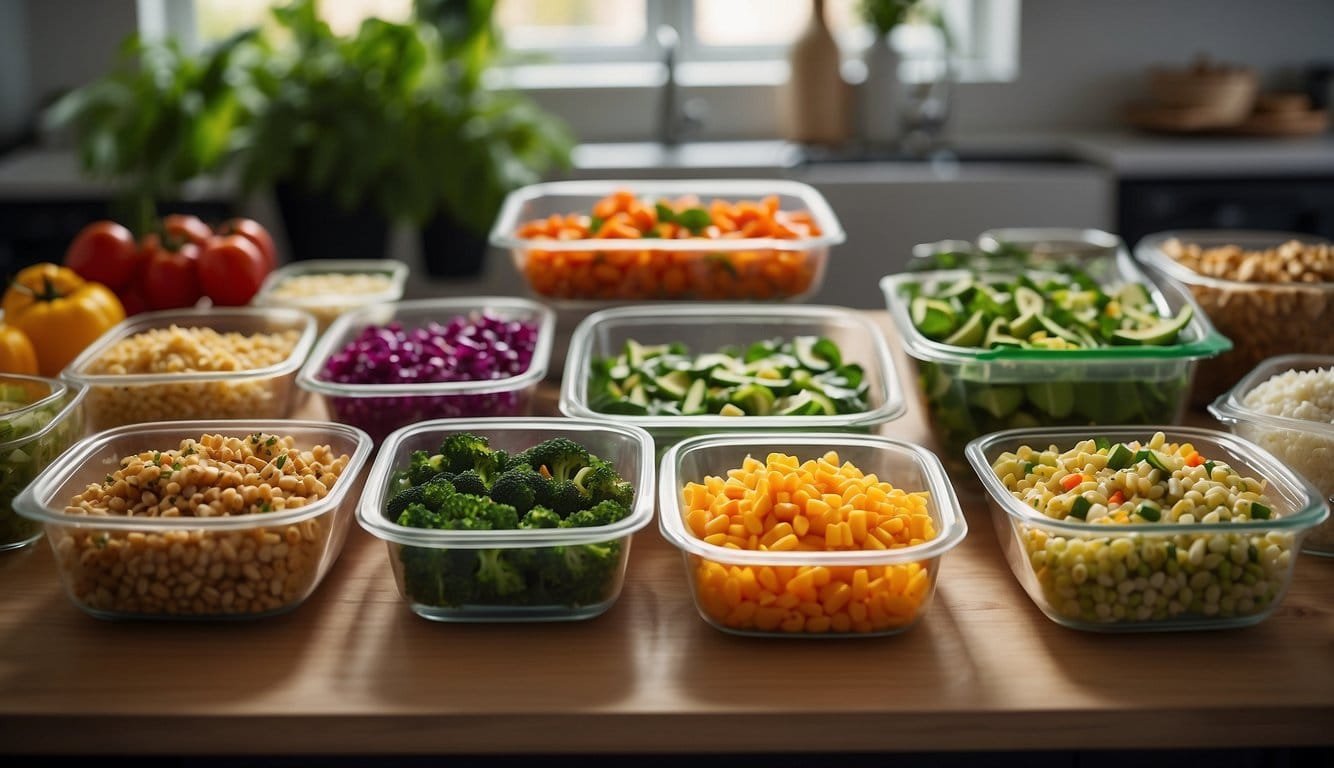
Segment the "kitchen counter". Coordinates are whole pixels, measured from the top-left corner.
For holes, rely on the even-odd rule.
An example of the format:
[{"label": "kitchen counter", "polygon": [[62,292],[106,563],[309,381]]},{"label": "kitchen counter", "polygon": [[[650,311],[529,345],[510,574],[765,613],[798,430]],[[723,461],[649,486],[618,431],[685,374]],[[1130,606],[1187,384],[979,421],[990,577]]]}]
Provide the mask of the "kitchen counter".
[{"label": "kitchen counter", "polygon": [[[617,604],[600,619],[571,624],[437,625],[412,615],[396,591],[384,546],[354,524],[340,560],[314,595],[293,613],[249,623],[108,623],[87,617],[62,595],[46,543],[0,559],[0,745],[9,753],[291,754],[749,752],[861,752],[1329,745],[1334,702],[1334,562],[1303,555],[1292,587],[1276,615],[1254,628],[1208,633],[1101,635],[1065,630],[1042,615],[1018,585],[1003,560],[975,477],[956,476],[970,531],[964,543],[944,558],[936,599],[919,625],[897,637],[854,640],[758,640],[723,635],[700,620],[688,594],[682,557],[651,527],[636,535],[625,588]],[[911,399],[909,412],[883,429],[886,434],[931,445],[919,405]],[[554,387],[547,384],[539,410],[551,413]],[[895,344],[887,313],[871,312]],[[309,403],[300,416],[323,416]]]}]

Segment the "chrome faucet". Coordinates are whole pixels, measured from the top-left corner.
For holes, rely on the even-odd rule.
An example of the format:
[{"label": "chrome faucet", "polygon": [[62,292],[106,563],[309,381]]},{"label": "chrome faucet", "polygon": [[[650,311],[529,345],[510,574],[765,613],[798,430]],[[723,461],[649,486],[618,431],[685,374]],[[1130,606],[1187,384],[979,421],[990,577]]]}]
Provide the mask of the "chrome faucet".
[{"label": "chrome faucet", "polygon": [[658,27],[656,36],[659,45],[663,52],[663,63],[665,71],[665,78],[659,103],[657,134],[659,142],[667,147],[680,144],[684,136],[697,130],[702,122],[702,103],[695,99],[682,101],[676,74],[676,67],[680,46],[680,35],[673,26],[665,24]]}]

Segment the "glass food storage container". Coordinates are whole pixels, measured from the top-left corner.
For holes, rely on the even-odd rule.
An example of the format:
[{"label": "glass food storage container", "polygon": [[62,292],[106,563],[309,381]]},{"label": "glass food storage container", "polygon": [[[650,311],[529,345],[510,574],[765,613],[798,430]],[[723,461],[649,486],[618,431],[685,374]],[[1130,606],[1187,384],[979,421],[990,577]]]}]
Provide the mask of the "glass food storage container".
[{"label": "glass food storage container", "polygon": [[958,270],[898,274],[885,277],[881,284],[891,316],[902,338],[904,350],[916,366],[917,387],[931,425],[942,446],[944,459],[953,466],[962,466],[964,446],[978,436],[1003,429],[1043,426],[1137,423],[1171,423],[1179,421],[1187,405],[1192,377],[1198,362],[1229,349],[1228,340],[1217,333],[1186,291],[1170,282],[1156,282],[1144,275],[1124,253],[1115,260],[1115,273],[1102,286],[1141,284],[1161,315],[1171,317],[1191,306],[1191,318],[1173,345],[1110,346],[1078,349],[990,348],[956,346],[926,338],[910,318],[910,300],[920,288],[946,286],[974,273]]},{"label": "glass food storage container", "polygon": [[80,407],[86,390],[82,387],[43,377],[14,374],[0,374],[0,551],[20,548],[33,543],[42,535],[40,525],[17,514],[13,505],[14,499],[52,462],[82,435],[83,421]]},{"label": "glass food storage container", "polygon": [[317,319],[317,332],[323,333],[340,314],[355,308],[399,301],[403,296],[408,270],[406,263],[392,259],[351,260],[329,259],[297,261],[283,266],[268,275],[252,301],[255,306],[296,308],[308,312]]},{"label": "glass food storage container", "polygon": [[[414,300],[365,307],[343,314],[323,336],[297,378],[301,389],[320,395],[331,418],[366,430],[378,442],[399,427],[430,419],[527,415],[536,388],[546,375],[554,334],[554,316],[551,310],[531,300],[508,297],[463,298]],[[438,334],[455,318],[465,318],[469,323],[481,314],[510,323],[521,323],[537,329],[529,363],[522,372],[497,378],[462,381],[404,381],[400,383],[344,383],[330,380],[327,373],[331,358],[341,353],[369,327],[399,324],[406,333],[439,325]],[[498,348],[493,342],[490,350],[479,350],[469,337],[468,360],[474,360],[482,352],[495,355],[518,354],[518,350]],[[455,358],[441,359],[440,365],[458,365],[464,358],[464,344],[456,344]]]},{"label": "glass food storage container", "polygon": [[[841,224],[817,190],[798,181],[766,180],[612,180],[551,182],[522,187],[508,195],[489,238],[493,246],[510,250],[517,271],[536,295],[561,303],[658,300],[800,300],[812,294],[822,283],[830,248],[846,239]],[[619,193],[638,201],[631,212],[619,211],[628,226],[656,234],[666,211],[674,229],[714,236],[646,237],[623,228],[596,238],[581,237],[601,210],[597,203]],[[698,201],[672,214],[659,207],[691,196]],[[570,215],[590,217],[573,229],[560,222]],[[776,199],[778,212],[765,212],[764,199]],[[725,219],[727,231],[713,231]]]},{"label": "glass food storage container", "polygon": [[[646,527],[653,515],[653,441],[647,433],[635,427],[556,418],[493,419],[433,420],[402,428],[390,435],[380,450],[356,513],[361,526],[387,544],[389,559],[401,594],[413,612],[427,619],[446,622],[500,622],[581,620],[601,615],[614,604],[622,588],[634,532]],[[578,443],[594,455],[611,463],[621,478],[633,484],[634,495],[628,516],[607,526],[489,530],[439,530],[403,526],[387,517],[387,503],[402,487],[397,475],[410,464],[413,451],[436,451],[446,436],[464,432],[488,439],[489,447],[506,451],[511,456],[551,438],[565,438]],[[499,582],[496,572],[518,574],[508,592],[486,586]]]},{"label": "glass food storage container", "polygon": [[[90,430],[97,431],[121,425],[171,419],[285,418],[295,405],[295,377],[315,339],[315,318],[302,311],[284,308],[213,308],[145,312],[127,319],[107,331],[63,370],[62,379],[88,388],[84,407]],[[221,335],[200,336],[194,329],[201,329]],[[246,368],[246,361],[264,361]]]},{"label": "glass food storage container", "polygon": [[[1069,628],[1102,632],[1189,630],[1239,627],[1259,623],[1274,612],[1290,585],[1304,535],[1329,515],[1318,491],[1264,450],[1243,439],[1215,430],[1167,426],[1119,426],[1115,427],[1007,430],[971,441],[966,455],[985,487],[997,535],[1013,573],[1038,608],[1052,620]],[[1221,486],[1238,490],[1241,477],[1260,481],[1269,505],[1252,504],[1250,518],[1229,519],[1173,522],[1161,521],[1173,512],[1167,508],[1128,513],[1127,522],[1093,523],[1074,515],[1074,503],[1065,518],[1057,519],[1027,504],[1010,491],[995,466],[1002,455],[1028,445],[1040,453],[1054,447],[1054,457],[1088,440],[1104,439],[1114,452],[1134,440],[1147,445],[1156,431],[1164,433],[1166,443],[1189,443],[1205,461],[1197,464]],[[1125,471],[1145,480],[1150,499],[1167,473],[1127,450]],[[1104,493],[1105,477],[1085,473],[1081,483],[1065,490],[1097,485],[1080,492],[1081,498]],[[1182,469],[1166,479],[1167,484],[1201,483]],[[1109,510],[1100,501],[1082,505],[1086,519]],[[1239,499],[1222,502],[1236,508],[1252,502]],[[1056,466],[1035,456],[1030,464]],[[1200,504],[1208,504],[1210,487]],[[1230,466],[1230,473],[1212,463]]]},{"label": "glass food storage container", "polygon": [[1114,267],[1116,257],[1127,250],[1119,236],[1100,230],[1072,228],[997,228],[981,232],[975,244],[957,239],[914,245],[908,270],[914,272],[941,269],[969,268],[974,270],[1005,271],[1073,265],[1084,269],[1100,280]]},{"label": "glass food storage container", "polygon": [[[1284,355],[1264,361],[1209,407],[1210,412],[1236,434],[1264,448],[1315,486],[1330,505],[1334,503],[1334,414],[1329,411],[1334,401],[1334,355]],[[1287,387],[1276,388],[1271,384],[1256,392],[1257,388],[1276,377],[1291,372],[1321,372],[1325,407],[1323,411],[1313,400],[1293,401],[1293,391]],[[1303,551],[1334,558],[1334,524],[1327,520],[1310,531],[1303,541]]]},{"label": "glass food storage container", "polygon": [[[660,528],[663,536],[683,553],[688,584],[702,619],[716,628],[737,635],[787,637],[838,637],[892,635],[908,630],[928,612],[944,555],[960,543],[968,530],[948,477],[938,459],[923,447],[877,436],[834,433],[748,432],[690,438],[672,447],[662,458],[659,476]],[[820,458],[835,450],[839,459],[907,494],[926,491],[925,504],[913,514],[926,514],[936,535],[924,541],[882,549],[786,550],[775,540],[771,549],[747,548],[711,542],[702,537],[687,518],[693,506],[685,497],[687,484],[707,484],[706,477],[727,478],[729,470],[742,468],[748,456],[763,462],[771,452],[794,455],[799,462]],[[784,521],[767,529],[759,520],[741,533],[755,533],[762,544],[767,536],[785,536],[801,514],[779,516],[777,504],[765,516]],[[856,512],[845,523],[856,542]],[[868,514],[863,539],[873,533]],[[869,510],[870,502],[862,501],[857,508]],[[756,494],[751,507],[762,503]]]},{"label": "glass food storage container", "polygon": [[[648,430],[661,444],[694,434],[760,429],[869,431],[875,426],[902,415],[904,403],[887,345],[876,324],[855,311],[829,306],[767,306],[748,304],[720,304],[698,305],[664,304],[605,309],[589,316],[575,329],[562,382],[559,410],[567,416],[631,424]],[[625,352],[630,341],[642,349],[680,343],[696,358],[696,366],[684,376],[664,372],[668,377],[681,378],[683,403],[690,399],[694,380],[705,380],[704,394],[707,399],[712,387],[727,388],[747,415],[722,415],[727,406],[713,403],[714,412],[691,415],[616,413],[598,410],[597,393],[593,392],[595,369]],[[839,373],[840,366],[831,366],[825,373],[830,387],[810,390],[835,398],[851,387],[863,386],[865,406],[845,412],[783,415],[777,406],[806,398],[794,372],[770,384],[756,371],[726,380],[718,351],[729,347],[741,354],[758,342],[777,340],[791,341],[800,337],[829,339],[836,345],[843,364],[859,365],[863,377],[858,385]],[[769,395],[750,388],[749,383],[771,390]],[[814,374],[810,387],[821,383],[821,373]],[[765,407],[750,404],[759,398]],[[815,411],[804,404],[800,410]],[[790,370],[807,367],[803,363]]]},{"label": "glass food storage container", "polygon": [[[52,464],[14,501],[18,513],[43,525],[67,596],[83,611],[102,619],[252,619],[283,613],[296,608],[313,592],[340,554],[372,443],[363,431],[337,423],[275,420],[165,421],[119,427],[84,438]],[[172,484],[191,483],[199,488],[198,510],[209,504],[209,514],[182,514],[197,500],[167,496]],[[257,456],[264,465],[242,475],[237,460],[214,461],[226,457]],[[225,442],[215,446],[200,442],[205,435],[221,436]],[[81,505],[79,498],[92,505],[86,514],[69,511]],[[290,450],[268,437],[295,439]],[[156,512],[125,514],[142,504]],[[314,446],[329,446],[331,456],[313,452]]]},{"label": "glass food storage container", "polygon": [[[1193,403],[1202,407],[1219,396],[1267,358],[1285,354],[1334,354],[1334,276],[1334,262],[1328,250],[1330,241],[1310,235],[1275,231],[1227,230],[1185,230],[1156,233],[1139,240],[1134,256],[1152,272],[1188,289],[1214,325],[1234,343],[1231,351],[1201,365],[1193,393]],[[1206,275],[1171,255],[1187,256],[1182,246],[1197,246],[1210,255]],[[1283,247],[1294,240],[1307,246],[1306,272],[1291,265],[1302,262],[1301,251]],[[1276,281],[1270,267],[1297,268],[1299,273],[1286,275],[1293,281]],[[1203,255],[1186,259],[1192,263],[1205,264]]]}]

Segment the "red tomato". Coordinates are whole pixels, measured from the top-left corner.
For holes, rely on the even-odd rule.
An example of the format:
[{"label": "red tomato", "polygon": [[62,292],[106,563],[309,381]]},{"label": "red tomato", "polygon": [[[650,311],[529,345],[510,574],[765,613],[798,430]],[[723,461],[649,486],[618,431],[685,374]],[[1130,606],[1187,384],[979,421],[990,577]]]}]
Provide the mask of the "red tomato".
[{"label": "red tomato", "polygon": [[85,226],[70,244],[66,252],[64,264],[86,280],[101,283],[116,292],[130,283],[139,260],[139,252],[132,233],[125,227],[113,221],[96,221]]},{"label": "red tomato", "polygon": [[121,303],[127,317],[135,315],[148,310],[147,302],[143,295],[142,290],[139,286],[129,286],[116,294]]},{"label": "red tomato", "polygon": [[184,241],[190,242],[202,249],[213,234],[211,228],[197,216],[183,214],[171,214],[162,219],[162,230],[167,240]]},{"label": "red tomato", "polygon": [[253,241],[240,234],[232,234],[211,239],[199,258],[198,267],[199,280],[205,294],[216,304],[222,306],[239,306],[247,304],[258,290],[267,272],[265,258],[260,249]]},{"label": "red tomato", "polygon": [[223,223],[217,230],[217,234],[223,235],[238,234],[253,242],[259,249],[264,259],[265,269],[265,274],[277,268],[278,264],[276,247],[270,233],[260,224],[252,219],[240,218],[234,218]]},{"label": "red tomato", "polygon": [[200,250],[198,246],[188,242],[182,244],[175,250],[168,249],[155,234],[144,238],[143,248],[146,258],[141,290],[148,307],[155,310],[192,307],[202,295],[197,267]]},{"label": "red tomato", "polygon": [[127,317],[149,310],[144,291],[144,279],[146,270],[147,254],[142,250],[138,252],[138,257],[130,280],[124,288],[116,292],[121,302]]}]

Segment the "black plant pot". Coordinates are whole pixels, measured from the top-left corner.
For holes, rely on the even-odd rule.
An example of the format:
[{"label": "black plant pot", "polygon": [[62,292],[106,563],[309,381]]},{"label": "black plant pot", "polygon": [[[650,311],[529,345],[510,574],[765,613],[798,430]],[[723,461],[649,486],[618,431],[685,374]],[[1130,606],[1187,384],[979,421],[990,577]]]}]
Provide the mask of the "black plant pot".
[{"label": "black plant pot", "polygon": [[310,193],[289,184],[278,184],[274,191],[286,233],[292,260],[327,259],[385,259],[388,247],[389,225],[386,219],[370,206],[365,205],[349,211],[341,207],[330,196]]},{"label": "black plant pot", "polygon": [[423,260],[430,276],[444,278],[476,277],[482,273],[487,251],[487,239],[464,227],[446,213],[441,213],[426,223],[421,230],[421,245]]}]

